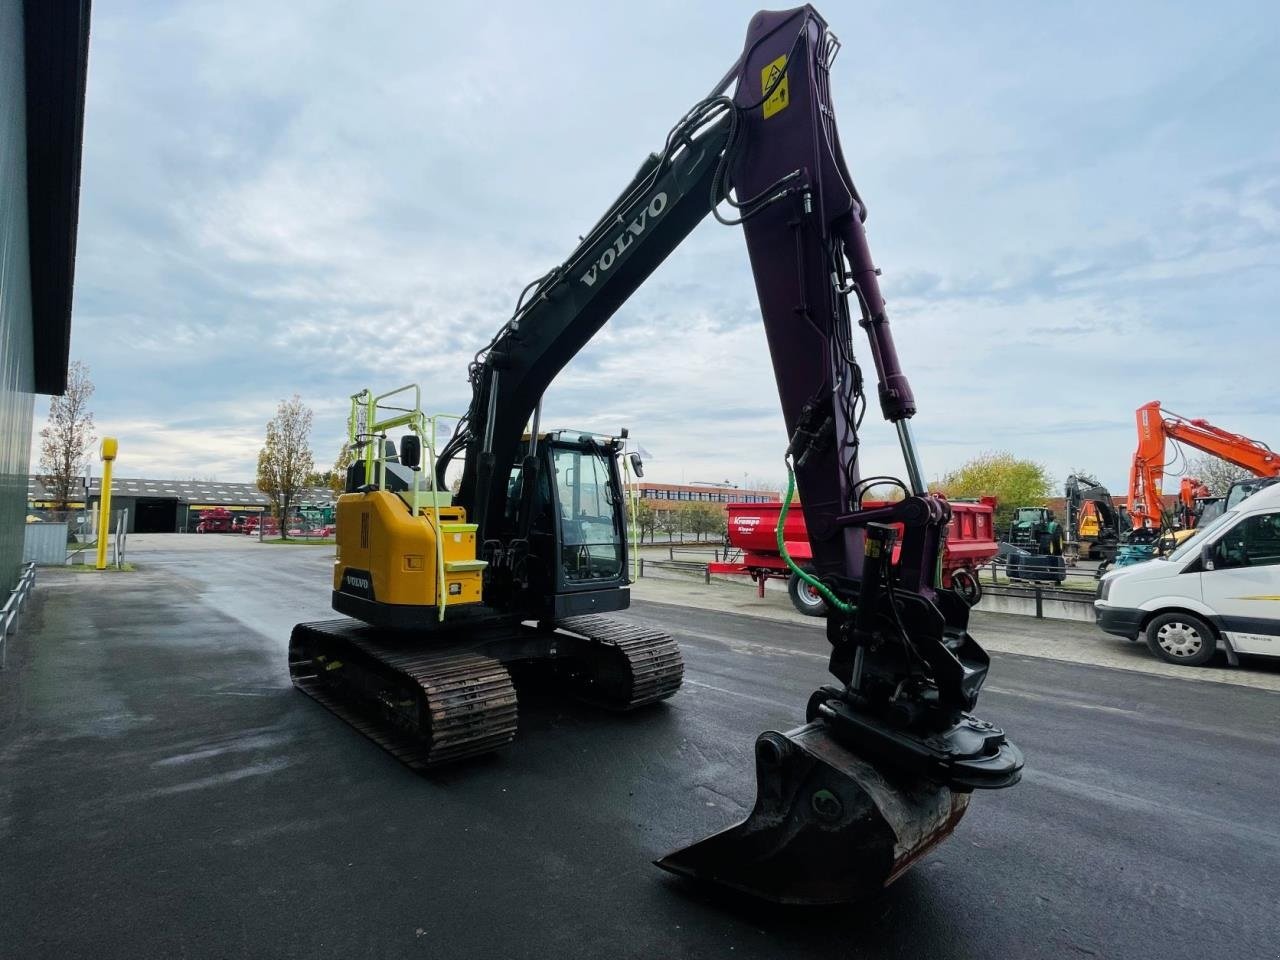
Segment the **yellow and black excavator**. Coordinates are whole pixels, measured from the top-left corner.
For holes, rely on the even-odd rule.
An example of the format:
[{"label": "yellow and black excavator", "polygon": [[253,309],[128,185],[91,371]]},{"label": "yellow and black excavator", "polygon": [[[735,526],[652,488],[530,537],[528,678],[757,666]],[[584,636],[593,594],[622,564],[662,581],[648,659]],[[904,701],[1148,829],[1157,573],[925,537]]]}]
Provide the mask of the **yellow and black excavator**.
[{"label": "yellow and black excavator", "polygon": [[[896,352],[863,225],[867,212],[843,158],[830,96],[829,71],[840,45],[816,11],[807,6],[753,16],[742,55],[711,92],[690,109],[567,259],[525,288],[512,315],[469,366],[472,400],[441,445],[442,418],[424,414],[416,388],[353,397],[351,435],[360,452],[339,503],[332,606],[345,618],[296,626],[288,652],[293,682],[413,767],[428,767],[498,749],[516,734],[518,699],[511,671],[529,662],[557,664],[574,694],[606,708],[630,710],[670,697],[682,684],[683,657],[670,635],[613,614],[629,606],[621,458],[624,438],[541,429],[541,400],[557,374],[706,215],[744,230],[786,426],[788,487],[778,537],[798,487],[812,548],[809,564],[792,569],[826,600],[832,682],[809,695],[803,725],[789,732],[765,731],[756,741],[758,800],[747,821],[659,860],[664,869],[781,902],[845,902],[881,889],[955,829],[974,789],[1008,787],[1019,780],[1023,757],[995,725],[972,715],[990,660],[967,630],[969,607],[939,583],[940,551],[952,510],[929,492],[909,423],[917,408]],[[886,478],[859,476],[859,428],[868,402],[854,346],[855,325],[867,334],[881,412],[895,426],[905,463],[902,500],[864,507],[863,494]],[[461,461],[457,495],[446,496],[446,470]],[[387,447],[395,430],[406,431],[398,447]]]}]

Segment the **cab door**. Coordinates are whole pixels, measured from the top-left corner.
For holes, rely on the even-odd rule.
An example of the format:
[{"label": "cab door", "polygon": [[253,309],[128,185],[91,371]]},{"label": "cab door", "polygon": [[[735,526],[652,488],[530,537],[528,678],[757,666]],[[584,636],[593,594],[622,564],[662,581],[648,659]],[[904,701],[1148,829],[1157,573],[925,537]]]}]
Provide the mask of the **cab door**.
[{"label": "cab door", "polygon": [[557,444],[552,445],[553,487],[560,528],[557,592],[599,590],[626,584],[626,549],[622,518],[621,487],[616,478],[616,468],[610,456],[593,446]]},{"label": "cab door", "polygon": [[1212,547],[1212,569],[1204,569],[1201,575],[1204,602],[1218,615],[1218,624],[1229,636],[1232,644],[1239,653],[1280,657],[1280,510],[1245,517],[1222,535]]}]

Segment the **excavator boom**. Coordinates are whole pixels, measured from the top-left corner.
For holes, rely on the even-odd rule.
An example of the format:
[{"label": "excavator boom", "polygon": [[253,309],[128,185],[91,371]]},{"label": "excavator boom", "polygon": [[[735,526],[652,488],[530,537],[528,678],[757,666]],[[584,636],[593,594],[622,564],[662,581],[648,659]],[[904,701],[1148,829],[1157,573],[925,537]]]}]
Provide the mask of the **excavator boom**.
[{"label": "excavator boom", "polygon": [[[1187,445],[1249,471],[1258,477],[1280,477],[1280,455],[1261,442],[1219,428],[1202,418],[1190,419],[1162,409],[1160,401],[1154,401],[1137,408],[1136,415],[1138,442],[1131,468],[1128,503],[1134,530],[1159,530],[1165,520],[1162,496],[1162,484],[1166,462],[1166,443],[1171,440]],[[1199,494],[1196,490],[1183,487],[1178,495],[1183,508],[1190,509]]]}]

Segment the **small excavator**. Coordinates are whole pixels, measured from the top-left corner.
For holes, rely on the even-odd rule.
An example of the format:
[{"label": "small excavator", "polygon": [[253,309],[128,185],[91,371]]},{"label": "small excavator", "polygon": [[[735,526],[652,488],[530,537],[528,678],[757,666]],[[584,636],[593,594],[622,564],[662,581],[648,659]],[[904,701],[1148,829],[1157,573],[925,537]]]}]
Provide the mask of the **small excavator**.
[{"label": "small excavator", "polygon": [[1065,480],[1064,495],[1067,518],[1067,535],[1077,556],[1087,560],[1094,559],[1113,560],[1121,532],[1121,515],[1114,505],[1110,492],[1095,479],[1089,476],[1072,474]]},{"label": "small excavator", "polygon": [[[812,691],[797,729],[763,732],[756,741],[757,801],[746,821],[658,860],[663,869],[781,903],[830,903],[854,900],[884,888],[955,829],[974,791],[1016,784],[1024,759],[999,728],[973,714],[990,660],[968,631],[969,606],[939,584],[939,557],[951,511],[945,499],[929,495],[910,422],[917,405],[900,365],[863,224],[868,213],[845,164],[831,104],[829,70],[841,45],[815,10],[807,7],[753,16],[742,55],[711,92],[688,111],[565,261],[526,287],[512,315],[469,366],[472,399],[442,444],[443,418],[424,414],[417,388],[353,397],[350,429],[360,453],[338,504],[332,604],[344,618],[296,626],[288,663],[294,683],[414,768],[428,768],[495,750],[515,737],[519,697],[511,674],[529,664],[556,665],[572,695],[613,710],[634,710],[674,695],[683,680],[683,657],[670,635],[615,615],[630,603],[620,461],[624,438],[541,429],[541,401],[557,374],[706,215],[744,230],[785,421],[788,486],[779,532],[798,488],[813,553],[801,576],[826,599],[832,682]],[[886,479],[859,475],[859,430],[867,404],[863,367],[854,356],[855,326],[868,336],[880,410],[895,428],[906,466],[900,502],[864,507],[863,494]],[[447,496],[446,470],[462,461],[457,495]],[[398,447],[387,436],[405,430]]]}]

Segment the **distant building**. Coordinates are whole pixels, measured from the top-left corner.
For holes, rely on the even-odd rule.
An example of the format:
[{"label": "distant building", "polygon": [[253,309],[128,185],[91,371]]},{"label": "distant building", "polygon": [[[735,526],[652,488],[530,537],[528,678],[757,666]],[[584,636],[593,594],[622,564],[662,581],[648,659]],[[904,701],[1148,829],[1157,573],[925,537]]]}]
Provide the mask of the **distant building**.
[{"label": "distant building", "polygon": [[[220,508],[236,513],[260,513],[269,510],[269,499],[252,483],[221,482],[217,481],[136,479],[113,477],[111,503],[113,515],[120,510],[128,510],[127,533],[194,532],[202,512]],[[42,516],[56,506],[37,477],[29,477],[27,491],[28,510],[34,515]],[[92,511],[101,498],[101,479],[93,478],[80,498],[68,504],[73,511]],[[295,501],[297,506],[330,504],[334,498],[329,488],[311,488],[301,492]]]},{"label": "distant building", "polygon": [[638,490],[639,499],[656,509],[670,509],[673,502],[703,502],[718,503],[743,502],[755,503],[780,501],[780,494],[775,492],[742,490],[737,488],[706,484],[676,484],[637,481],[628,485],[628,491]]},{"label": "distant building", "polygon": [[67,385],[89,30],[89,0],[12,1],[0,3],[0,603],[18,580],[26,525],[22,484],[29,471],[34,394],[60,395]]}]

